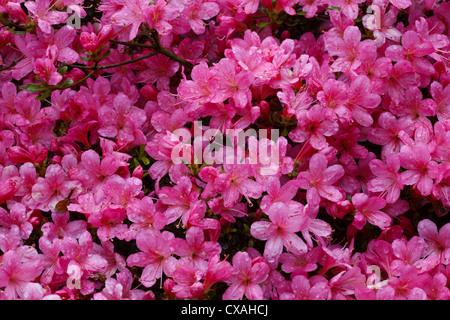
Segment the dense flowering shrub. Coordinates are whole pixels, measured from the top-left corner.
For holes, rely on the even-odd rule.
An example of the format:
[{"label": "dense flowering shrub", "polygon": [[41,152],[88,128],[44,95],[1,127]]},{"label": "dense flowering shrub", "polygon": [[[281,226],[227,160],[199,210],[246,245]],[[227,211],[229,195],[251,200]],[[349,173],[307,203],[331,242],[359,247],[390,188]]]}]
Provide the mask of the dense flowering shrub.
[{"label": "dense flowering shrub", "polygon": [[[71,0],[3,0],[0,5],[0,299],[450,299],[450,226],[447,215],[450,205],[450,3],[442,0],[115,0],[93,1]],[[260,134],[247,137],[246,143],[232,143],[242,131]]]}]

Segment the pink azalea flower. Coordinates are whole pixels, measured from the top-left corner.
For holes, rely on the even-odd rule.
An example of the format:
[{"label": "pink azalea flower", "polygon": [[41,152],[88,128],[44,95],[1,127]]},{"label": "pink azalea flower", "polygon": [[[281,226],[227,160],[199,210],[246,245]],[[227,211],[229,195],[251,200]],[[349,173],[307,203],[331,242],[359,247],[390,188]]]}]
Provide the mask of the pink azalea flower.
[{"label": "pink azalea flower", "polygon": [[108,198],[110,196],[110,201],[114,204],[120,206],[126,207],[128,203],[132,202],[139,194],[142,188],[142,180],[132,177],[125,179],[117,175],[112,175],[108,181],[103,185],[103,190]]},{"label": "pink azalea flower", "polygon": [[89,277],[95,272],[101,272],[105,271],[108,264],[105,258],[97,254],[93,253],[93,247],[94,245],[92,237],[88,231],[84,231],[77,240],[77,239],[70,237],[65,237],[62,242],[61,251],[64,255],[62,258],[67,268],[65,272],[74,279],[79,280],[86,276]]},{"label": "pink azalea flower", "polygon": [[431,54],[435,51],[434,47],[430,41],[426,40],[420,39],[419,35],[414,31],[410,30],[405,32],[402,37],[402,45],[394,45],[387,47],[385,55],[394,61],[400,61],[404,59],[410,62],[414,68],[416,72],[425,75],[429,75],[434,74],[435,70],[433,66],[424,56]]},{"label": "pink azalea flower", "polygon": [[348,26],[345,30],[342,38],[338,36],[327,35],[325,39],[325,45],[330,55],[339,57],[335,61],[331,66],[331,70],[335,72],[347,72],[351,70],[355,70],[360,65],[360,61],[358,59],[359,51],[361,48],[361,33],[358,27],[354,26]]},{"label": "pink azalea flower", "polygon": [[209,257],[215,253],[220,253],[222,249],[218,242],[212,241],[205,241],[204,231],[201,227],[191,226],[186,233],[186,240],[179,238],[175,238],[171,243],[174,249],[174,254],[175,254],[181,257],[180,261],[186,262],[194,268],[203,272],[206,271]]},{"label": "pink azalea flower", "polygon": [[331,2],[330,0],[330,5],[340,7],[343,13],[347,18],[351,20],[355,20],[358,16],[359,10],[358,4],[365,2],[362,0],[349,1],[339,0],[332,0]]},{"label": "pink azalea flower", "polygon": [[296,275],[292,280],[290,286],[292,291],[280,294],[280,300],[326,300],[330,293],[330,289],[328,286],[328,281],[324,278],[319,276],[315,277],[311,277],[311,280],[301,275]]},{"label": "pink azalea flower", "polygon": [[253,82],[254,76],[248,71],[244,70],[238,73],[236,70],[235,64],[229,59],[222,59],[212,68],[211,72],[217,79],[218,85],[216,93],[216,98],[214,101],[220,102],[232,97],[239,108],[244,108],[251,100],[251,93],[249,89]]},{"label": "pink azalea flower", "polygon": [[[181,65],[177,62],[172,60],[168,57],[162,54],[158,54],[144,60],[146,67],[141,71],[137,74],[137,81],[145,83],[156,83],[158,90],[163,91],[170,91],[170,79],[175,75]],[[166,1],[160,0],[164,2]]]},{"label": "pink azalea flower", "polygon": [[174,239],[174,235],[167,231],[160,232],[158,231],[149,229],[139,233],[136,238],[136,244],[141,251],[140,252],[129,255],[127,259],[127,265],[132,266],[144,267],[140,281],[146,287],[150,287],[156,283],[157,279],[161,278],[163,273],[168,274],[171,268],[170,265],[174,263],[175,258],[171,256],[173,252],[173,247],[166,245]]},{"label": "pink azalea flower", "polygon": [[105,137],[112,138],[116,138],[120,146],[131,146],[145,144],[146,140],[140,128],[146,120],[146,116],[144,110],[131,105],[130,99],[124,93],[119,93],[114,99],[112,106],[102,106],[98,112],[100,127],[98,131],[99,134]]},{"label": "pink azalea flower", "polygon": [[382,161],[377,159],[373,159],[370,163],[370,168],[376,177],[369,182],[368,189],[372,192],[381,192],[380,197],[386,196],[386,201],[391,204],[396,202],[399,197],[400,197],[400,193],[403,188],[403,184],[401,176],[399,172],[400,166],[400,158],[395,154],[390,154],[386,159],[386,163]]},{"label": "pink azalea flower", "polygon": [[366,222],[367,221],[372,224],[384,229],[390,226],[392,222],[392,219],[389,215],[379,210],[384,208],[386,204],[385,200],[379,197],[370,197],[365,194],[359,193],[352,196],[352,202],[356,210],[355,216],[352,224],[359,230],[363,228]]},{"label": "pink azalea flower", "polygon": [[344,174],[344,168],[340,165],[333,165],[328,168],[328,160],[323,154],[317,153],[310,158],[309,165],[309,171],[300,172],[297,178],[298,187],[307,190],[307,202],[318,206],[321,197],[333,202],[338,201],[342,199],[342,194],[333,184],[339,180]]},{"label": "pink azalea flower", "polygon": [[444,206],[449,207],[450,205],[450,165],[447,163],[441,165],[437,168],[437,172],[433,172],[433,178],[435,179],[435,183],[433,187],[433,194],[437,199],[441,200]]},{"label": "pink azalea flower", "polygon": [[182,177],[174,187],[162,187],[157,195],[163,204],[170,205],[164,214],[169,224],[181,217],[181,221],[184,226],[188,226],[189,219],[193,216],[206,212],[206,205],[204,201],[198,199],[199,193],[188,177]]},{"label": "pink azalea flower", "polygon": [[101,241],[106,241],[112,239],[116,237],[121,240],[125,239],[127,236],[128,226],[122,223],[126,216],[126,212],[124,208],[120,206],[112,205],[100,211],[96,211],[89,214],[88,219],[88,223],[94,227],[98,228],[96,233]]},{"label": "pink azalea flower", "polygon": [[201,0],[181,0],[181,1],[185,7],[183,11],[183,15],[187,18],[187,21],[195,34],[200,35],[205,32],[205,24],[202,20],[208,20],[219,14],[220,10],[219,6],[216,2]]},{"label": "pink azalea flower", "polygon": [[439,260],[435,256],[431,256],[424,258],[425,240],[422,238],[415,236],[408,241],[404,238],[400,239],[396,239],[392,242],[392,246],[393,252],[397,259],[393,260],[390,267],[393,275],[396,276],[400,276],[402,271],[406,266],[413,265],[417,268],[420,274],[425,273],[434,268],[438,263],[439,265]]},{"label": "pink azalea flower", "polygon": [[361,272],[360,267],[353,267],[349,269],[342,271],[338,274],[329,280],[329,289],[330,287],[332,297],[336,300],[344,300],[349,298],[349,296],[354,294],[355,289],[364,285],[365,281],[365,276]]},{"label": "pink azalea flower", "polygon": [[398,10],[392,8],[387,12],[385,12],[385,8],[376,4],[373,4],[369,7],[373,10],[373,14],[368,14],[363,17],[363,25],[368,29],[373,31],[375,42],[379,48],[381,46],[386,42],[386,38],[395,42],[399,43],[402,33],[394,27],[397,17]]},{"label": "pink azalea flower", "polygon": [[44,269],[40,278],[40,282],[44,285],[48,285],[50,284],[66,271],[64,265],[60,256],[61,250],[61,241],[52,241],[45,237],[41,237],[39,240],[39,249],[43,254],[39,256],[42,261],[43,269]]},{"label": "pink azalea flower", "polygon": [[437,116],[439,121],[445,121],[450,118],[450,85],[446,85],[445,87],[440,83],[436,81],[433,81],[430,86],[430,93],[433,99],[437,105]]},{"label": "pink azalea flower", "polygon": [[389,95],[389,96],[394,103],[398,103],[404,100],[405,90],[410,87],[418,85],[418,77],[412,64],[405,60],[401,60],[393,66],[387,65],[386,71],[388,74],[387,80],[385,83],[384,89]]},{"label": "pink azalea flower", "polygon": [[269,274],[269,267],[261,257],[251,258],[247,252],[237,252],[233,257],[232,273],[229,278],[225,280],[230,285],[224,293],[222,297],[225,300],[241,300],[244,295],[250,300],[263,300],[263,292],[259,284],[266,280]]},{"label": "pink azalea flower", "polygon": [[22,257],[17,251],[11,250],[3,254],[0,269],[0,287],[4,287],[4,294],[7,299],[11,299],[23,298],[25,286],[29,283],[33,282],[40,274],[42,270],[42,265],[41,260],[37,257],[37,253],[28,257]]},{"label": "pink azalea flower", "polygon": [[430,255],[437,256],[441,263],[445,265],[450,264],[450,223],[446,224],[438,231],[436,224],[428,219],[423,219],[425,220],[420,221],[417,227],[418,232],[420,237],[422,237],[426,242],[425,254]]},{"label": "pink azalea flower", "polygon": [[282,203],[286,205],[293,214],[300,214],[303,210],[303,205],[296,201],[292,200],[298,192],[297,182],[295,180],[291,180],[280,186],[280,181],[278,177],[270,176],[269,177],[266,183],[266,190],[268,194],[263,197],[260,204],[260,208],[265,212],[269,212],[272,206],[278,203]]},{"label": "pink azalea flower", "polygon": [[62,12],[55,10],[50,10],[51,0],[37,0],[35,1],[28,1],[24,3],[26,7],[33,17],[37,20],[39,28],[45,33],[51,33],[52,29],[51,25],[63,23],[67,21],[68,15],[66,12]]},{"label": "pink azalea flower", "polygon": [[55,205],[60,201],[65,199],[73,189],[78,188],[78,183],[75,181],[70,181],[61,166],[56,164],[52,164],[47,167],[45,175],[45,178],[39,177],[32,188],[32,197],[37,203],[39,209],[46,211],[55,209]]},{"label": "pink azalea flower", "polygon": [[139,28],[142,22],[143,22],[144,16],[148,6],[149,6],[148,1],[142,0],[132,0],[122,3],[123,7],[119,10],[112,14],[110,21],[115,25],[122,27],[129,27],[129,36],[127,40],[130,41],[136,37],[139,32]]},{"label": "pink azalea flower", "polygon": [[13,225],[18,225],[22,239],[28,239],[33,229],[32,224],[28,221],[32,212],[21,203],[15,203],[10,208],[9,212],[4,209],[0,207],[0,224],[4,227],[9,228]]},{"label": "pink azalea flower", "polygon": [[55,85],[59,83],[62,79],[62,75],[58,73],[51,59],[45,58],[44,59],[38,58],[35,63],[33,71],[35,72],[38,77],[50,85]]},{"label": "pink azalea flower", "polygon": [[287,251],[297,254],[301,254],[307,250],[307,246],[303,241],[296,233],[304,229],[306,220],[304,214],[288,215],[289,209],[285,204],[280,202],[271,206],[270,210],[267,211],[270,221],[257,221],[252,224],[250,231],[251,235],[256,238],[262,240],[267,240],[265,245],[264,256],[267,261],[271,263],[277,263],[284,246]]},{"label": "pink azalea flower", "polygon": [[120,272],[116,274],[116,279],[111,277],[105,280],[105,286],[101,292],[94,294],[93,299],[96,300],[149,300],[153,295],[149,292],[145,292],[139,289],[132,289],[133,279],[132,273],[127,269],[125,269]]},{"label": "pink azalea flower", "polygon": [[162,230],[167,223],[167,219],[162,212],[160,212],[158,208],[156,208],[151,198],[146,196],[141,199],[136,199],[127,205],[127,218],[133,223],[130,225],[127,237],[127,240],[135,239],[137,234],[141,231],[145,230],[148,228],[153,228],[157,230]]},{"label": "pink azalea flower", "polygon": [[[237,203],[230,207],[224,207],[223,199],[219,198],[213,198],[207,202],[209,207],[214,214],[220,215],[222,219],[232,223],[236,222],[235,217],[243,217],[247,215],[247,205],[243,203]],[[201,195],[203,196],[204,191]]]},{"label": "pink azalea flower", "polygon": [[195,268],[188,264],[184,264],[178,268],[173,272],[173,280],[176,282],[172,289],[173,293],[180,299],[191,299],[189,298],[203,299],[204,290],[204,286],[200,281],[203,275],[203,271]]},{"label": "pink azalea flower", "polygon": [[333,135],[338,132],[339,126],[337,122],[331,121],[327,118],[324,108],[319,105],[314,105],[302,116],[296,116],[299,118],[298,127],[289,133],[289,137],[295,142],[301,143],[307,140],[315,149],[320,150],[329,146],[326,137],[328,137]]},{"label": "pink azalea flower", "polygon": [[403,131],[410,136],[412,136],[414,129],[414,122],[410,119],[405,117],[401,117],[397,120],[395,116],[388,112],[383,112],[378,118],[377,123],[380,127],[371,127],[368,136],[369,141],[375,144],[382,145],[382,158],[386,158],[389,154],[394,153],[400,152],[400,148],[404,145],[399,136],[399,132]]},{"label": "pink azalea flower", "polygon": [[148,23],[150,29],[154,28],[159,34],[163,36],[171,33],[172,27],[169,21],[174,19],[180,14],[180,10],[177,6],[169,4],[165,1],[161,0],[157,0],[157,3],[151,3],[144,9],[143,20]]},{"label": "pink azalea flower", "polygon": [[433,278],[425,282],[423,289],[425,292],[429,300],[449,300],[450,298],[450,289],[446,287],[447,281],[447,277],[442,273],[438,273],[433,276]]},{"label": "pink azalea flower", "polygon": [[422,143],[418,143],[412,147],[414,148],[409,148],[403,147],[401,152],[399,154],[401,165],[407,170],[401,173],[401,177],[405,185],[414,185],[424,197],[431,193],[433,186],[433,180],[430,176],[437,168],[437,163],[431,160],[431,157],[427,145]]},{"label": "pink azalea flower", "polygon": [[91,189],[97,202],[100,202],[105,196],[103,189],[102,189],[109,177],[113,176],[119,168],[119,161],[113,156],[106,153],[101,161],[99,154],[91,149],[82,153],[80,162],[76,170],[72,175],[72,177],[82,182],[84,187]]},{"label": "pink azalea flower", "polygon": [[427,279],[427,275],[418,275],[417,267],[411,266],[406,266],[402,271],[400,277],[393,277],[389,279],[388,285],[382,288],[381,290],[388,290],[389,287],[394,289],[394,295],[393,300],[425,300],[427,297],[426,293],[421,289]]},{"label": "pink azalea flower", "polygon": [[220,255],[217,253],[212,253],[209,259],[206,273],[204,277],[204,281],[203,283],[205,292],[208,292],[212,285],[220,281],[223,281],[229,277],[231,273],[231,267],[230,263],[225,260],[220,261]]},{"label": "pink azalea flower", "polygon": [[53,32],[49,33],[42,32],[40,28],[36,30],[39,39],[41,43],[41,46],[45,44],[47,53],[52,50],[56,51],[55,58],[57,61],[64,62],[70,64],[74,63],[78,60],[79,56],[75,50],[71,48],[71,44],[72,44],[76,36],[76,30],[69,26],[64,26],[57,30],[54,34]]},{"label": "pink azalea flower", "polygon": [[216,188],[222,195],[225,207],[231,207],[244,195],[250,205],[253,205],[249,198],[254,198],[256,199],[260,197],[263,191],[262,185],[253,180],[249,179],[251,172],[251,166],[246,164],[229,164],[225,163],[223,166],[225,173],[219,174],[215,180]]}]

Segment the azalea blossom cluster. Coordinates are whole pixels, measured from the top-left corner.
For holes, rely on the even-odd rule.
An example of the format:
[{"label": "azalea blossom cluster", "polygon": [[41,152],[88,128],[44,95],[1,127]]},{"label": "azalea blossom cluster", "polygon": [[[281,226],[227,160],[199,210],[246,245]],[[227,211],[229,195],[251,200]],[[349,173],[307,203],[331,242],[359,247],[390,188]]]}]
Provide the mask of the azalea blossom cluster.
[{"label": "azalea blossom cluster", "polygon": [[[274,299],[450,299],[450,225],[447,214],[450,207],[450,2],[429,0],[102,0],[3,0],[0,5],[0,299]],[[248,137],[248,145],[220,143],[218,136],[249,129],[280,132],[260,138],[257,150],[248,150],[255,137]],[[276,163],[250,160],[252,152],[278,155]],[[214,157],[195,162],[195,148],[207,153],[214,144]],[[188,133],[190,141],[174,138],[175,131]],[[69,22],[79,19],[79,29]]]}]

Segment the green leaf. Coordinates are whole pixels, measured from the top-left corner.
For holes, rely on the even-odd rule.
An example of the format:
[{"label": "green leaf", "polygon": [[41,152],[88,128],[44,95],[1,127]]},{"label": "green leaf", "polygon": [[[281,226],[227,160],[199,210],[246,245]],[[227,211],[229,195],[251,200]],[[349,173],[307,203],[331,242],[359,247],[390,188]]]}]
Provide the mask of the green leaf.
[{"label": "green leaf", "polygon": [[69,88],[74,83],[72,79],[69,78],[67,79],[62,83],[61,88],[64,89]]},{"label": "green leaf", "polygon": [[36,96],[36,100],[43,100],[49,97],[52,92],[53,91],[49,90],[42,93],[42,94],[37,97]]},{"label": "green leaf", "polygon": [[43,91],[48,87],[46,86],[35,83],[30,83],[25,87],[23,87],[23,90],[31,92],[38,92]]},{"label": "green leaf", "polygon": [[141,160],[144,165],[149,165],[150,163],[150,161],[147,157],[143,156],[145,157],[141,157]]},{"label": "green leaf", "polygon": [[58,73],[59,73],[63,76],[64,76],[68,69],[68,67],[66,66],[64,66],[58,69]]},{"label": "green leaf", "polygon": [[334,10],[335,9],[340,11],[342,9],[340,7],[330,6],[328,6],[328,10]]},{"label": "green leaf", "polygon": [[105,54],[100,58],[102,59],[106,59],[108,56],[109,58],[109,56],[111,52],[111,50],[107,50]]},{"label": "green leaf", "polygon": [[257,26],[261,28],[265,28],[267,26],[271,24],[271,22],[260,22],[262,23],[258,23]]}]

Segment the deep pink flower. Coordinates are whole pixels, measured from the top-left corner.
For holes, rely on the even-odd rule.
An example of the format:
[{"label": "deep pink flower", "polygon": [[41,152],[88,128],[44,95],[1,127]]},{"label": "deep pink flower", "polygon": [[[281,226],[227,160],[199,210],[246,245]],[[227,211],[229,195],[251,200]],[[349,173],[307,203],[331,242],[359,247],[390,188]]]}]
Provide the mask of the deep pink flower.
[{"label": "deep pink flower", "polygon": [[97,132],[102,136],[110,138],[117,138],[118,144],[121,146],[132,146],[144,144],[147,142],[141,128],[146,119],[145,111],[132,105],[130,99],[123,93],[119,93],[114,99],[112,106],[103,105],[98,112],[100,128]]},{"label": "deep pink flower", "polygon": [[239,251],[233,257],[232,273],[229,278],[225,280],[230,285],[222,296],[223,300],[241,300],[244,295],[250,300],[263,300],[263,292],[259,284],[266,280],[269,274],[269,267],[261,257],[257,257],[252,259],[248,253]]},{"label": "deep pink flower", "polygon": [[339,180],[344,174],[344,168],[340,165],[333,165],[328,168],[328,160],[323,154],[317,153],[310,158],[309,165],[309,171],[300,172],[297,178],[298,187],[307,190],[307,197],[308,203],[318,205],[321,197],[333,202],[338,201],[342,199],[342,194],[333,184]]},{"label": "deep pink flower", "polygon": [[237,107],[244,108],[251,100],[251,96],[250,87],[254,81],[254,77],[251,72],[244,70],[240,72],[236,72],[236,66],[230,59],[222,59],[212,68],[211,73],[218,79],[216,80],[218,85],[215,91],[216,98],[213,100],[219,102],[224,101],[230,97],[234,99]]},{"label": "deep pink flower", "polygon": [[231,273],[231,267],[230,263],[225,260],[220,261],[220,255],[217,253],[213,253],[210,257],[208,262],[207,269],[204,279],[204,289],[206,293],[210,289],[212,285],[219,281],[223,281],[229,277]]},{"label": "deep pink flower", "polygon": [[426,299],[426,293],[421,289],[427,279],[427,275],[418,275],[417,267],[413,266],[407,266],[401,270],[401,274],[398,278],[394,277],[390,278],[388,284],[380,290],[386,290],[390,287],[394,289],[394,300],[408,300],[410,299],[415,300],[422,299]]},{"label": "deep pink flower", "polygon": [[170,34],[172,30],[172,26],[169,21],[175,19],[179,15],[181,10],[177,6],[169,4],[163,0],[157,0],[157,3],[151,3],[146,7],[144,7],[143,14],[143,21],[149,24],[150,29],[154,28],[160,35],[165,35]]},{"label": "deep pink flower", "polygon": [[386,197],[386,201],[391,204],[397,201],[400,196],[400,193],[403,188],[403,184],[401,176],[399,172],[400,166],[400,159],[397,154],[391,154],[386,158],[386,162],[377,159],[373,159],[370,163],[370,168],[373,173],[376,177],[370,181],[368,185],[368,189],[372,192],[381,192],[380,197]]},{"label": "deep pink flower", "polygon": [[134,223],[130,225],[127,237],[127,240],[135,239],[136,236],[139,232],[148,228],[153,228],[157,230],[161,230],[167,223],[167,220],[163,213],[158,210],[155,206],[151,198],[146,196],[141,199],[136,199],[127,205],[127,218]]},{"label": "deep pink flower", "polygon": [[179,238],[175,238],[170,244],[174,249],[174,254],[175,254],[181,257],[180,261],[186,262],[194,268],[203,272],[206,271],[209,257],[215,253],[220,253],[222,249],[218,242],[212,241],[205,241],[204,232],[202,228],[195,226],[191,226],[186,233],[186,240]]},{"label": "deep pink flower", "polygon": [[67,21],[68,15],[66,12],[61,12],[57,10],[50,10],[51,2],[50,0],[38,0],[34,1],[29,1],[25,2],[25,6],[34,18],[37,19],[38,25],[44,33],[51,33],[52,29],[51,25],[63,23]]},{"label": "deep pink flower", "polygon": [[324,278],[319,276],[315,277],[311,277],[311,280],[302,275],[296,275],[292,280],[290,286],[292,291],[280,294],[280,300],[326,300],[330,293],[330,289],[328,285],[328,281]]},{"label": "deep pink flower", "polygon": [[75,181],[70,181],[61,166],[56,164],[52,164],[47,167],[45,175],[45,178],[39,177],[36,183],[32,188],[32,197],[37,203],[39,209],[44,210],[54,210],[57,203],[69,196],[71,190],[78,188],[79,184]]},{"label": "deep pink flower", "polygon": [[364,0],[352,0],[348,1],[340,0],[332,0],[331,2],[330,0],[330,5],[340,7],[343,13],[347,18],[351,20],[355,20],[358,16],[359,10],[358,4],[364,2]]},{"label": "deep pink flower", "polygon": [[274,204],[273,204],[267,212],[269,216],[270,221],[260,221],[254,222],[251,226],[250,232],[253,237],[262,240],[267,240],[265,245],[264,256],[267,261],[271,263],[277,262],[284,246],[288,252],[299,254],[306,252],[307,248],[306,244],[303,241],[296,233],[302,230],[306,227],[307,218],[302,214],[289,214],[289,208],[284,204],[279,202]]},{"label": "deep pink flower", "polygon": [[105,286],[101,292],[94,294],[93,299],[96,300],[150,300],[152,295],[139,289],[132,289],[132,285],[134,279],[131,272],[127,269],[125,269],[120,272],[116,274],[116,279],[111,277],[105,280]]},{"label": "deep pink flower", "polygon": [[188,264],[184,264],[179,267],[172,273],[175,284],[172,289],[172,290],[176,296],[181,299],[192,299],[190,298],[202,299],[204,292],[204,285],[200,281],[203,275],[203,271],[195,268]]},{"label": "deep pink flower", "polygon": [[261,195],[263,191],[263,187],[255,181],[249,178],[252,174],[251,165],[243,164],[229,164],[225,163],[223,166],[225,173],[219,174],[215,180],[216,190],[221,193],[224,200],[224,207],[232,207],[241,197],[243,195],[247,200],[250,205],[252,205],[250,198],[258,199]]},{"label": "deep pink flower", "polygon": [[420,221],[417,227],[418,232],[420,237],[422,237],[426,242],[425,254],[430,255],[437,256],[441,263],[445,265],[450,264],[450,223],[446,224],[438,231],[436,224],[428,219],[423,219],[425,220]]},{"label": "deep pink flower", "polygon": [[111,202],[116,205],[126,207],[128,203],[132,202],[139,194],[141,190],[142,186],[142,180],[132,177],[125,179],[117,175],[112,175],[108,180],[103,186],[103,190],[106,196],[109,197]]},{"label": "deep pink flower", "polygon": [[277,203],[281,203],[286,204],[292,214],[300,214],[303,209],[303,205],[295,200],[292,200],[298,192],[297,182],[294,180],[290,180],[281,186],[279,178],[275,176],[269,176],[266,183],[266,190],[268,194],[263,197],[260,204],[260,208],[265,212],[269,212],[272,206]]},{"label": "deep pink flower", "polygon": [[130,255],[127,259],[127,264],[131,267],[135,266],[144,267],[140,281],[144,286],[149,287],[156,283],[157,279],[161,278],[163,273],[168,274],[170,269],[170,264],[173,264],[175,259],[172,255],[173,251],[173,247],[167,245],[174,239],[174,235],[170,232],[166,231],[161,232],[150,229],[139,233],[136,238],[136,244],[141,251]]},{"label": "deep pink flower", "polygon": [[333,135],[338,132],[339,127],[337,122],[328,120],[324,108],[319,105],[315,105],[301,116],[297,113],[299,118],[298,127],[289,133],[289,136],[294,142],[301,143],[307,140],[315,149],[320,150],[329,146],[326,138]]},{"label": "deep pink flower", "polygon": [[9,228],[13,225],[17,225],[20,230],[20,236],[24,239],[28,239],[33,229],[32,224],[28,221],[32,212],[32,211],[27,208],[21,203],[15,203],[10,208],[9,212],[4,209],[0,207],[0,224],[4,227]]},{"label": "deep pink flower", "polygon": [[215,2],[203,0],[182,0],[181,2],[185,5],[185,9],[183,10],[183,14],[187,19],[187,21],[195,34],[200,35],[205,32],[205,24],[202,20],[208,20],[219,14],[220,10],[219,5]]},{"label": "deep pink flower", "polygon": [[332,297],[337,300],[341,300],[348,299],[349,296],[354,294],[355,289],[364,285],[365,281],[365,276],[361,272],[360,267],[353,267],[349,269],[342,271],[338,274],[329,280],[329,289],[330,287]]},{"label": "deep pink flower", "polygon": [[91,235],[88,231],[84,231],[77,240],[77,239],[70,237],[65,237],[62,242],[61,251],[64,255],[62,258],[67,267],[66,271],[68,275],[75,279],[79,280],[86,276],[88,277],[92,276],[93,272],[101,272],[106,270],[108,264],[105,258],[93,252],[93,248],[94,244]]},{"label": "deep pink flower", "polygon": [[55,85],[59,83],[62,79],[62,75],[58,73],[51,59],[45,58],[44,59],[38,58],[36,61],[33,69],[37,76],[44,81],[50,85]]},{"label": "deep pink flower", "polygon": [[361,44],[361,32],[358,27],[354,26],[348,26],[345,30],[342,38],[338,36],[334,35],[327,35],[325,39],[325,46],[327,50],[330,55],[339,57],[331,64],[331,69],[335,72],[347,72],[355,70],[360,64],[358,57]]},{"label": "deep pink flower", "polygon": [[405,146],[399,154],[401,166],[408,170],[401,173],[401,177],[405,185],[414,185],[424,197],[431,193],[433,186],[433,180],[430,176],[437,167],[437,163],[431,160],[430,153],[427,146],[423,143],[417,143],[411,148]]},{"label": "deep pink flower", "polygon": [[389,112],[383,112],[378,118],[377,123],[380,127],[371,127],[368,136],[369,141],[375,144],[381,145],[383,146],[381,155],[383,159],[391,153],[396,153],[400,152],[400,148],[404,145],[399,136],[399,132],[403,131],[410,136],[412,136],[414,129],[414,123],[411,118],[403,117],[397,118]]},{"label": "deep pink flower", "polygon": [[204,201],[199,199],[199,194],[198,190],[188,177],[182,177],[174,187],[164,187],[160,189],[158,196],[161,202],[169,206],[164,213],[168,223],[172,223],[181,217],[181,221],[184,226],[188,226],[188,222],[192,216],[204,214],[206,210],[206,205]]},{"label": "deep pink flower", "polygon": [[11,250],[3,254],[0,269],[0,287],[4,287],[4,293],[6,298],[11,300],[19,298],[23,298],[24,289],[27,284],[33,282],[37,276],[38,277],[42,270],[42,265],[41,261],[37,256],[35,249],[32,249],[33,253],[27,253],[27,257],[22,256],[18,251]]},{"label": "deep pink flower", "polygon": [[418,270],[419,274],[425,273],[429,271],[435,267],[440,262],[436,256],[432,256],[424,257],[425,239],[415,236],[408,241],[404,238],[400,239],[396,239],[392,242],[392,246],[393,252],[396,257],[396,259],[392,261],[391,266],[391,270],[394,276],[400,276],[402,271],[406,266],[410,265],[414,265]]},{"label": "deep pink flower", "polygon": [[405,32],[402,37],[402,45],[394,45],[390,46],[386,49],[385,56],[395,61],[400,61],[404,59],[410,62],[414,68],[416,72],[424,75],[428,75],[432,74],[436,71],[433,66],[424,56],[431,54],[435,52],[435,48],[431,42],[425,39],[420,39],[419,35],[414,31],[410,30]]},{"label": "deep pink flower", "polygon": [[126,212],[124,208],[120,206],[112,205],[100,211],[96,211],[91,213],[88,218],[88,223],[94,227],[98,228],[96,233],[101,241],[106,241],[112,239],[116,237],[121,240],[125,239],[127,236],[128,226],[122,223],[126,216]]},{"label": "deep pink flower", "polygon": [[353,224],[357,229],[361,230],[364,226],[367,221],[374,225],[384,229],[390,226],[392,222],[392,219],[389,215],[379,210],[384,208],[386,204],[385,200],[379,197],[373,197],[369,198],[366,194],[359,193],[352,196],[352,202],[356,210],[355,216],[354,217]]}]

